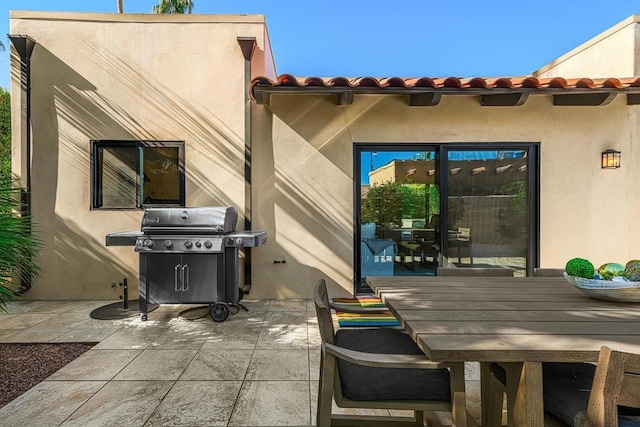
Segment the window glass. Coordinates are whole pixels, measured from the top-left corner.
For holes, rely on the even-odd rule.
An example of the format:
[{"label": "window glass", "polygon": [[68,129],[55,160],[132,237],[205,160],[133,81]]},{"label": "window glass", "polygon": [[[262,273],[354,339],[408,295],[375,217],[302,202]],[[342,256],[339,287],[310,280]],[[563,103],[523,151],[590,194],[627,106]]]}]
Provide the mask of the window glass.
[{"label": "window glass", "polygon": [[133,145],[119,147],[105,147],[101,149],[101,174],[102,178],[100,184],[99,190],[102,197],[102,205],[108,207],[114,207],[133,208],[137,207],[137,192],[136,151]]},{"label": "window glass", "polygon": [[93,209],[139,209],[145,206],[167,205],[174,206],[184,206],[185,194],[183,162],[184,142],[164,142],[94,141],[92,153]]},{"label": "window glass", "polygon": [[143,198],[144,204],[179,204],[180,200],[179,173],[179,147],[145,147],[143,150],[143,168],[144,172],[143,177],[144,182],[143,187]]}]

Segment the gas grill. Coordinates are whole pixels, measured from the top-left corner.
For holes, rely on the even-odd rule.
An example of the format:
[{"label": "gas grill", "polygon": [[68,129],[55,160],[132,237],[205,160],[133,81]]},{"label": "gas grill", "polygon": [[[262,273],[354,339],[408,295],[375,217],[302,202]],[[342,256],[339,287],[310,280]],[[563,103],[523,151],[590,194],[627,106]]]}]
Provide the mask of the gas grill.
[{"label": "gas grill", "polygon": [[244,293],[238,284],[239,260],[239,249],[261,246],[266,243],[266,231],[235,231],[239,212],[233,207],[191,207],[187,208],[150,208],[145,211],[141,224],[141,231],[130,231],[107,234],[106,246],[132,246],[139,255],[139,307],[141,320],[147,320],[148,304],[209,304],[210,314],[214,321],[223,321],[229,316],[229,305],[238,305]]}]

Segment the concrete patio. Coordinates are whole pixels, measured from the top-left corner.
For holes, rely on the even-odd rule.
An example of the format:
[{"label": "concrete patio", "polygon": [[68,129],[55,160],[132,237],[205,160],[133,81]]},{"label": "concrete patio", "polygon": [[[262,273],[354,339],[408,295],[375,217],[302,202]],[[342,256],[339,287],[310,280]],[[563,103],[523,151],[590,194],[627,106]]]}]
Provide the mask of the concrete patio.
[{"label": "concrete patio", "polygon": [[[320,340],[313,303],[305,300],[244,300],[249,311],[230,315],[225,322],[215,323],[208,316],[195,320],[204,310],[179,314],[191,306],[165,305],[150,313],[148,322],[141,322],[137,316],[120,320],[100,320],[89,318],[91,310],[109,303],[105,301],[52,301],[14,302],[8,305],[9,313],[0,313],[0,343],[71,342],[99,342],[94,347],[35,387],[0,409],[0,418],[4,426],[302,426],[314,425],[320,354]],[[467,371],[468,410],[479,420],[479,381],[477,365],[469,364]],[[444,425],[450,424],[449,414],[443,412],[440,417]]]}]

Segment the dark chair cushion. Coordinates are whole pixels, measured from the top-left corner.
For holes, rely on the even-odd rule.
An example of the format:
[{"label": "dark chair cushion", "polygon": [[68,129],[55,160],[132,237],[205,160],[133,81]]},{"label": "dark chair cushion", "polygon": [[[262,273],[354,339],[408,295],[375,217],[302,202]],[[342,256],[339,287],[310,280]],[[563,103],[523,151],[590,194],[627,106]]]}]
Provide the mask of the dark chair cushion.
[{"label": "dark chair cushion", "polygon": [[[348,399],[360,401],[395,400],[425,400],[450,401],[450,375],[448,369],[435,369],[431,370],[417,369],[376,368],[357,365],[338,359],[338,366],[343,395]],[[336,332],[335,342],[338,346],[353,350],[371,353],[424,355],[409,335],[400,330],[385,328],[378,329],[341,329]]]},{"label": "dark chair cushion", "polygon": [[[568,425],[573,425],[575,416],[582,411],[586,411],[595,372],[596,366],[588,363],[549,363],[542,363],[543,375],[543,394],[545,410],[552,414]],[[619,413],[621,417],[631,420],[640,415],[640,409],[624,407],[619,407]]]}]

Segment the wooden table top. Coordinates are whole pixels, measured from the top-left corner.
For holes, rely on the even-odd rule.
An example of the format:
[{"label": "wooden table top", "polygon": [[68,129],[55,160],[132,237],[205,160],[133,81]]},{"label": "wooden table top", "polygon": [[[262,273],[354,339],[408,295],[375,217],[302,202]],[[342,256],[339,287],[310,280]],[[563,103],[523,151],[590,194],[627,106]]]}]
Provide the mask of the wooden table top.
[{"label": "wooden table top", "polygon": [[437,361],[487,361],[510,362],[563,361],[596,361],[601,346],[606,345],[640,353],[640,303],[623,303],[600,301],[584,295],[563,278],[535,277],[500,278],[480,277],[458,277],[381,276],[367,278],[367,283],[380,296],[426,354]]}]

